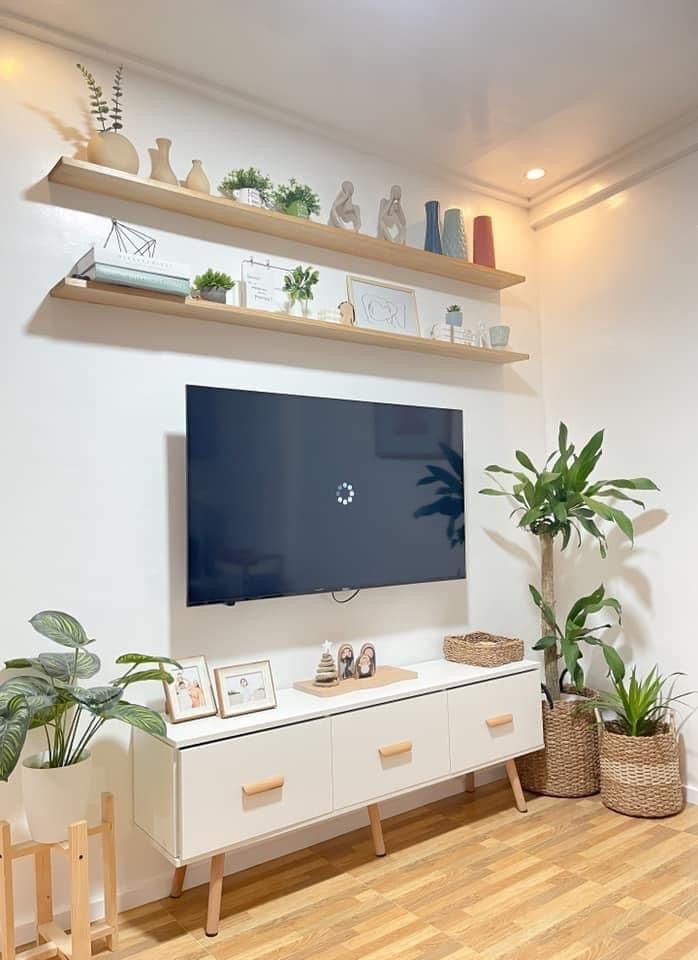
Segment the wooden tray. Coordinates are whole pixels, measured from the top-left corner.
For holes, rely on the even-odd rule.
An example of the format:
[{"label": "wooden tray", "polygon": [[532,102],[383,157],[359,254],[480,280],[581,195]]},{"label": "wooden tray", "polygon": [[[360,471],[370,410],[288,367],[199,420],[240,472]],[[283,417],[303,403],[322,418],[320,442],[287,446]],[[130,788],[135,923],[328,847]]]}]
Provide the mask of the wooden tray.
[{"label": "wooden tray", "polygon": [[318,697],[334,697],[369,688],[380,687],[407,680],[416,679],[418,675],[415,671],[387,666],[378,667],[375,676],[364,679],[358,679],[354,678],[342,681],[337,685],[328,687],[316,686],[312,680],[301,681],[294,683],[294,688]]}]

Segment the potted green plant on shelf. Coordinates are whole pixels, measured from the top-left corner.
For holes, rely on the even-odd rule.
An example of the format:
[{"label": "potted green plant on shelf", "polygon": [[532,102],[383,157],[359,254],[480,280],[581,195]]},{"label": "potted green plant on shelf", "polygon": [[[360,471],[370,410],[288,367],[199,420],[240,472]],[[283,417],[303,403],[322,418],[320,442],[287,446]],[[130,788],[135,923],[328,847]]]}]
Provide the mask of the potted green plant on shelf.
[{"label": "potted green plant on shelf", "polygon": [[219,303],[226,303],[226,293],[235,286],[235,283],[229,275],[223,272],[213,270],[209,268],[202,274],[195,277],[192,286],[194,295],[206,300]]},{"label": "potted green plant on shelf", "polygon": [[311,214],[319,215],[320,211],[319,196],[307,185],[300,184],[292,177],[287,184],[281,184],[274,190],[273,201],[276,209],[289,215],[308,219]]},{"label": "potted green plant on shelf", "polygon": [[250,167],[230,171],[223,179],[219,186],[220,193],[227,197],[252,206],[269,206],[273,187],[272,180],[256,168]]},{"label": "potted green plant on shelf", "polygon": [[90,742],[108,720],[118,720],[152,734],[163,735],[166,728],[162,716],[150,708],[127,701],[123,694],[135,683],[149,681],[172,682],[172,676],[161,667],[163,663],[178,665],[173,659],[157,655],[127,653],[118,657],[116,663],[127,669],[107,685],[84,686],[82,682],[95,676],[102,669],[99,657],[86,647],[92,644],[80,622],[70,615],[59,611],[46,610],[36,614],[29,622],[38,633],[65,649],[6,661],[5,670],[29,671],[0,683],[0,780],[6,781],[17,766],[28,732],[36,728],[43,730],[47,749],[25,758],[22,765],[22,784],[26,814],[32,836],[38,842],[52,843],[64,839],[68,824],[86,818],[91,772]]},{"label": "potted green plant on shelf", "polygon": [[[521,469],[511,469],[495,465],[487,466],[486,471],[497,482],[500,475],[509,478],[509,487],[485,488],[479,492],[488,496],[505,497],[513,501],[512,517],[516,517],[518,526],[538,537],[541,554],[541,598],[552,612],[555,608],[554,567],[554,543],[558,538],[564,551],[574,536],[581,547],[584,532],[597,542],[602,557],[607,556],[607,541],[603,523],[614,524],[632,543],[634,535],[633,521],[616,503],[631,503],[644,510],[644,502],[630,496],[627,491],[657,490],[654,481],[644,477],[595,480],[593,476],[603,452],[604,431],[600,430],[577,452],[574,444],[570,443],[566,425],[560,422],[558,434],[558,448],[548,456],[542,469],[538,469],[525,451],[517,450],[515,456]],[[550,645],[544,649],[545,686],[549,700],[542,705],[545,743],[545,763],[537,754],[529,754],[520,764],[522,784],[534,792],[568,795],[554,792],[564,780],[564,772],[570,763],[590,767],[596,752],[596,744],[578,711],[557,707],[561,692],[557,650]],[[546,616],[542,614],[542,635],[550,634]],[[561,735],[553,737],[554,728],[563,725],[567,728]],[[570,758],[569,750],[573,744],[577,752],[576,758]],[[562,741],[568,741],[567,753],[559,747]]]},{"label": "potted green plant on shelf", "polygon": [[82,75],[87,85],[90,98],[90,111],[99,127],[92,135],[87,145],[87,158],[90,162],[133,174],[138,174],[139,162],[138,155],[132,143],[119,131],[123,129],[122,117],[123,113],[121,101],[123,96],[123,64],[116,69],[112,85],[111,107],[106,101],[103,90],[91,72],[83,65],[79,63],[75,65]]},{"label": "potted green plant on shelf", "polygon": [[295,306],[299,305],[303,316],[307,316],[309,312],[309,302],[314,299],[313,288],[319,281],[319,271],[311,268],[298,265],[289,273],[284,276],[283,289],[288,298],[287,305],[287,311],[292,314]]},{"label": "potted green plant on shelf", "polygon": [[602,801],[608,808],[629,816],[644,817],[664,817],[679,813],[685,804],[680,772],[679,737],[680,730],[687,717],[677,727],[674,708],[676,704],[688,707],[685,698],[694,695],[695,691],[675,693],[676,678],[684,675],[677,673],[664,677],[656,666],[642,679],[634,667],[628,680],[624,663],[620,661],[610,672],[612,691],[598,694],[585,705],[596,712],[600,728],[600,785]]}]

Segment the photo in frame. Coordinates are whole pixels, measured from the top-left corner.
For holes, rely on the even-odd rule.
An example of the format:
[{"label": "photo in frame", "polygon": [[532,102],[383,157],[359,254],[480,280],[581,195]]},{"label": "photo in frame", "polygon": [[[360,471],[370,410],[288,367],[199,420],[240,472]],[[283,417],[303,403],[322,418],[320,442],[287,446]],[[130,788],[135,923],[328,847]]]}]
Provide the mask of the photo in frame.
[{"label": "photo in frame", "polygon": [[276,707],[277,703],[270,661],[265,660],[251,663],[238,664],[217,668],[214,672],[221,718],[227,718]]},{"label": "photo in frame", "polygon": [[167,713],[172,723],[177,723],[217,714],[217,706],[211,683],[205,656],[196,656],[179,660],[180,668],[167,667],[173,678],[173,683],[164,683]]},{"label": "photo in frame", "polygon": [[355,322],[357,326],[386,333],[409,335],[417,337],[421,336],[415,292],[412,288],[369,280],[355,276],[347,276],[348,297],[355,310]]}]

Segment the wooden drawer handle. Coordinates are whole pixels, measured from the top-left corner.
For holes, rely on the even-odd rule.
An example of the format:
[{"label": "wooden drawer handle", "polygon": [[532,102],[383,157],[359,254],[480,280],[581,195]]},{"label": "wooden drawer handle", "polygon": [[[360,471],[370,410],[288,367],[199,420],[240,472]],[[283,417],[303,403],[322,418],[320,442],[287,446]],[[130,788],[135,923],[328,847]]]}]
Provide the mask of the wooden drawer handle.
[{"label": "wooden drawer handle", "polygon": [[387,758],[410,752],[413,748],[412,741],[406,740],[378,748],[380,757]]},{"label": "wooden drawer handle", "polygon": [[489,728],[494,728],[514,723],[513,722],[513,714],[503,714],[488,718],[487,717],[486,723]]},{"label": "wooden drawer handle", "polygon": [[252,796],[278,789],[284,787],[284,776],[279,776],[252,783],[242,784],[242,790],[245,795]]}]

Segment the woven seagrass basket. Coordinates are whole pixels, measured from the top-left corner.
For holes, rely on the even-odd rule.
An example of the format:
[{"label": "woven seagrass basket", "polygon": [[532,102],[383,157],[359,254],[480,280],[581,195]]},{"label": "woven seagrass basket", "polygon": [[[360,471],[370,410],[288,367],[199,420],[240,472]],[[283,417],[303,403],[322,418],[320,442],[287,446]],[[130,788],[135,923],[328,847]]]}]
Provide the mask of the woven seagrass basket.
[{"label": "woven seagrass basket", "polygon": [[523,640],[479,632],[463,635],[449,635],[444,638],[443,651],[446,660],[475,666],[494,667],[523,659],[524,651]]},{"label": "woven seagrass basket", "polygon": [[633,737],[624,735],[611,723],[602,728],[600,743],[601,799],[606,807],[629,816],[651,818],[667,817],[680,813],[684,806],[684,798],[680,774],[678,737],[673,722],[651,737]]},{"label": "woven seagrass basket", "polygon": [[[558,797],[585,797],[598,793],[600,789],[599,744],[598,726],[592,711],[580,709],[580,700],[558,700],[552,710],[547,702],[542,702],[543,728],[545,749],[517,758],[516,762],[521,782],[524,788],[534,793]],[[593,691],[585,689],[582,694],[587,697],[595,695]]]}]

